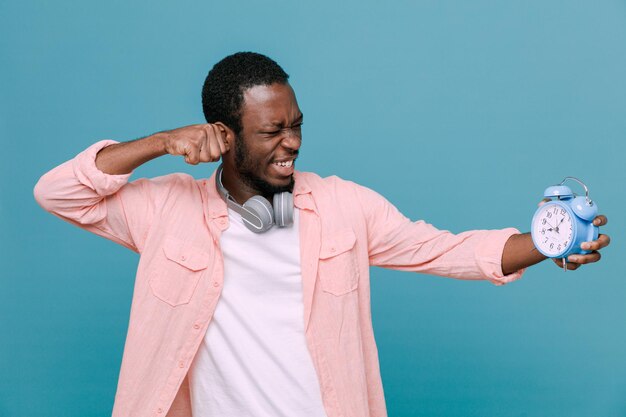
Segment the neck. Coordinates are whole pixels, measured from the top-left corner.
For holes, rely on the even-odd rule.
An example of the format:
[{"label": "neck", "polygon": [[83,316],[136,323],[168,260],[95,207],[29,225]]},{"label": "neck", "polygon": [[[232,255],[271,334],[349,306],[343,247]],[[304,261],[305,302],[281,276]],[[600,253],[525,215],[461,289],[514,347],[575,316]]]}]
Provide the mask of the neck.
[{"label": "neck", "polygon": [[247,200],[256,195],[261,195],[271,202],[272,200],[272,196],[263,194],[246,181],[241,178],[237,170],[229,166],[223,166],[222,175],[222,184],[229,194],[238,204],[243,205]]}]

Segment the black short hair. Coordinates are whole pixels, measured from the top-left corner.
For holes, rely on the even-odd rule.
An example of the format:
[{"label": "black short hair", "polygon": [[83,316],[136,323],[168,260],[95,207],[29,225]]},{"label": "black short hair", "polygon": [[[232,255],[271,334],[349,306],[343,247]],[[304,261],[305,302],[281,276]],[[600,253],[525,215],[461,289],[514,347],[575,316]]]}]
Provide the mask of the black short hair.
[{"label": "black short hair", "polygon": [[202,103],[204,115],[208,123],[222,122],[234,131],[237,136],[241,133],[242,128],[241,119],[241,110],[244,92],[249,88],[260,85],[270,85],[274,83],[287,84],[289,76],[275,61],[264,55],[252,52],[238,52],[223,59],[213,66],[206,77],[202,91]]}]

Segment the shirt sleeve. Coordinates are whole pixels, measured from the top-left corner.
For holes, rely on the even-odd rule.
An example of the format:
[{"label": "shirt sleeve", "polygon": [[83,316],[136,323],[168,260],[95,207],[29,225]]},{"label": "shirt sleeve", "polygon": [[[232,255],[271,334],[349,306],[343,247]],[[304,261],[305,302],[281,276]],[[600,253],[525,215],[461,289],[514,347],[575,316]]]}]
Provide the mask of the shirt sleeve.
[{"label": "shirt sleeve", "polygon": [[440,230],[422,220],[413,222],[400,213],[395,207],[379,194],[365,187],[358,186],[357,194],[360,204],[365,215],[368,239],[368,250],[370,265],[406,271],[411,271],[455,278],[473,280],[486,279],[497,285],[502,285],[522,277],[524,270],[520,270],[508,275],[503,275],[501,263],[503,248],[509,237],[520,232],[513,227],[500,230],[477,230],[454,234],[448,231]]},{"label": "shirt sleeve", "polygon": [[142,179],[129,183],[128,179],[132,173],[121,175],[109,175],[99,170],[95,163],[96,155],[102,148],[119,142],[109,140],[104,140],[94,144],[70,160],[58,166],[42,176],[36,185],[34,191],[35,199],[44,209],[61,218],[82,228],[116,242],[137,252],[141,251],[153,214],[154,205],[151,201],[150,184],[148,180]]}]

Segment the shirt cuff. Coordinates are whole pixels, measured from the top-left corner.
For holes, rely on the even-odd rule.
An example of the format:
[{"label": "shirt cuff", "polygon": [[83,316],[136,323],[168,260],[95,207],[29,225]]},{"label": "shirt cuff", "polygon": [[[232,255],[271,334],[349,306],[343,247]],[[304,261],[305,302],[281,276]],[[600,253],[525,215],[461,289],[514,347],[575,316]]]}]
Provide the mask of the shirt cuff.
[{"label": "shirt cuff", "polygon": [[476,251],[476,257],[477,263],[483,274],[487,279],[496,285],[503,285],[518,279],[524,274],[525,268],[517,271],[508,275],[503,275],[501,262],[504,247],[507,241],[512,235],[521,233],[515,228],[506,228],[506,229],[490,231],[484,238],[482,243]]},{"label": "shirt cuff", "polygon": [[74,173],[79,182],[95,191],[99,195],[104,197],[112,194],[118,191],[121,187],[127,183],[132,173],[117,175],[106,174],[98,169],[95,163],[95,160],[98,152],[105,147],[119,142],[112,140],[102,140],[92,145],[75,157],[72,164]]}]

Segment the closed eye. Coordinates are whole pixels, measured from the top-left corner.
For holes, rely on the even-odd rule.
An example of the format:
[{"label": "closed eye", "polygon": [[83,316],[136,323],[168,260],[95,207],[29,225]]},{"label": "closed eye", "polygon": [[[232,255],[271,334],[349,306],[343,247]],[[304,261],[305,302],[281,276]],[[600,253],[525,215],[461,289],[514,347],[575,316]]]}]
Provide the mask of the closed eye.
[{"label": "closed eye", "polygon": [[[261,132],[262,134],[270,136],[274,136],[279,134],[280,133],[284,130],[289,128],[284,128],[286,129],[280,129],[269,131]],[[292,129],[301,129],[303,122],[299,122],[290,127],[291,130]]]},{"label": "closed eye", "polygon": [[260,132],[265,135],[274,136],[280,133],[283,130],[274,130],[276,131]]}]

